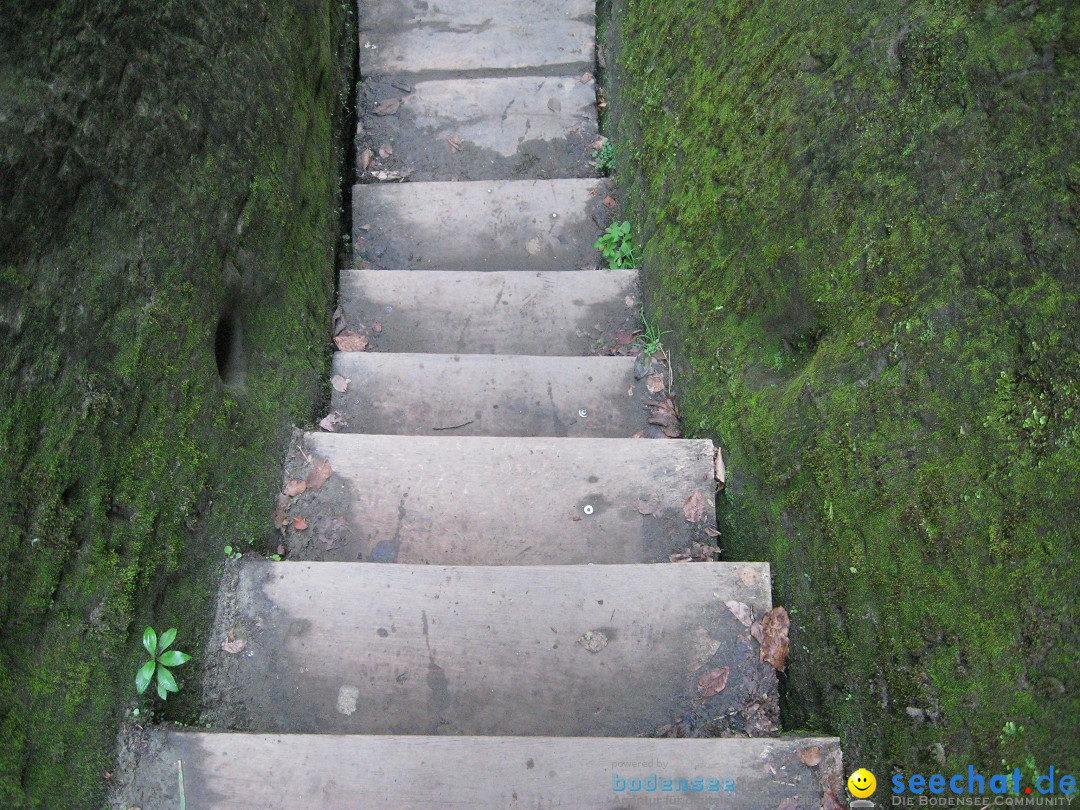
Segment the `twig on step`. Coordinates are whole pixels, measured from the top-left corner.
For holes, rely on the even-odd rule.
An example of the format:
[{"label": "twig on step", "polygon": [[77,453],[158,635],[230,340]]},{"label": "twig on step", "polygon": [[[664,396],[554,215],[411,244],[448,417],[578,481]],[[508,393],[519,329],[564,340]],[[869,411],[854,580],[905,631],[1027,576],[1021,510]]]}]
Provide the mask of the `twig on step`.
[{"label": "twig on step", "polygon": [[456,425],[451,426],[439,427],[433,427],[432,430],[440,431],[457,429],[463,427],[473,424],[475,420],[469,420],[469,421]]}]

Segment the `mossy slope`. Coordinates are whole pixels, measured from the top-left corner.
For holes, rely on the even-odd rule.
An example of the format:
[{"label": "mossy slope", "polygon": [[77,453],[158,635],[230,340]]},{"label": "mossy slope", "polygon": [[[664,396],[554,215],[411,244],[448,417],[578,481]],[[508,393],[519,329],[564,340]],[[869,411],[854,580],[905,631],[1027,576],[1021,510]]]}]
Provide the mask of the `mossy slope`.
[{"label": "mossy slope", "polygon": [[[6,5],[0,27],[0,530],[0,804],[4,807],[100,807],[122,702],[134,696],[133,676],[141,660],[138,639],[146,623],[180,628],[179,648],[199,653],[225,542],[245,547],[264,538],[288,425],[311,417],[326,364],[344,139],[340,136],[350,80],[350,6],[332,2],[107,3],[56,0]],[[169,704],[178,719],[190,716],[198,689],[188,688]],[[197,660],[178,671],[191,685],[198,672]]]},{"label": "mossy slope", "polygon": [[[688,432],[720,441],[733,476],[723,544],[728,558],[773,561],[776,599],[793,613],[792,652],[784,698],[786,725],[841,733],[848,763],[881,772],[940,772],[972,764],[993,773],[1004,761],[1026,769],[1080,772],[1080,621],[1080,448],[1080,276],[1079,5],[1061,2],[826,2],[822,0],[674,0],[663,4],[626,0],[613,4],[614,134],[625,213],[641,226],[650,317],[669,329]],[[1008,720],[1025,731],[1001,735]]]}]

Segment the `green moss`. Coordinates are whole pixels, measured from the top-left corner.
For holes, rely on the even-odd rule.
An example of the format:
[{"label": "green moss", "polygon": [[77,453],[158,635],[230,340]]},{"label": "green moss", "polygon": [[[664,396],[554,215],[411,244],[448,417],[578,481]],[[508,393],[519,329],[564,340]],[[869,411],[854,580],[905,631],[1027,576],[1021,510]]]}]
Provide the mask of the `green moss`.
[{"label": "green moss", "polygon": [[[311,419],[326,368],[343,162],[342,117],[351,79],[350,8],[319,0],[292,6],[235,0],[200,10],[176,2],[129,8],[63,1],[43,10],[19,7],[5,21],[0,71],[0,106],[15,113],[0,120],[0,249],[6,257],[0,275],[0,637],[0,805],[6,807],[100,807],[121,711],[135,701],[133,678],[141,659],[139,639],[144,625],[176,626],[192,653],[203,643],[220,568],[222,541],[255,543],[264,537],[290,425]],[[228,315],[242,336],[244,376],[221,380],[215,344],[218,321]],[[164,707],[167,716],[186,720],[198,711],[198,660],[181,673],[188,685]]]},{"label": "green moss", "polygon": [[[647,311],[670,335],[688,430],[722,444],[732,480],[721,512],[727,558],[772,561],[775,599],[793,611],[792,654],[782,700],[786,726],[841,734],[848,762],[878,771],[937,772],[936,744],[943,746],[949,769],[972,763],[991,772],[1005,761],[1080,772],[1078,651],[1080,454],[1078,450],[1080,271],[1078,244],[1080,9],[1073,4],[918,2],[893,9],[870,3],[627,0],[614,6],[608,49],[617,53],[609,95],[626,217],[642,224]],[[1025,726],[1023,734],[1001,735],[1007,721]],[[908,706],[927,712],[921,723],[908,716]]]}]

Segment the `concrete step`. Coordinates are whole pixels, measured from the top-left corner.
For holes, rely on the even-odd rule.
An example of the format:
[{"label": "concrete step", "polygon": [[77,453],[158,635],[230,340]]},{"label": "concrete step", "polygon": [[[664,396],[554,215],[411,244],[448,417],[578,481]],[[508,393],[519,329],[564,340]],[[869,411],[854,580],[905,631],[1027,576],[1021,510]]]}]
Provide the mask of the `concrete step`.
[{"label": "concrete step", "polygon": [[648,394],[643,380],[634,380],[634,357],[547,357],[494,355],[404,354],[339,352],[334,355],[333,372],[349,382],[345,392],[333,391],[331,408],[346,415],[349,432],[378,434],[480,436],[525,436],[629,438],[646,427],[646,415],[641,403]]},{"label": "concrete step", "polygon": [[601,256],[593,246],[610,217],[603,203],[605,182],[592,179],[469,182],[424,182],[360,184],[353,187],[353,241],[356,260],[367,260],[376,269],[405,270],[522,270],[543,271],[597,268]]},{"label": "concrete step", "polygon": [[593,69],[595,45],[595,4],[589,0],[530,0],[526,3],[508,3],[503,0],[440,0],[436,2],[373,2],[366,0],[360,3],[360,67],[362,76],[472,71],[527,70],[534,73],[579,72]]},{"label": "concrete step", "polygon": [[343,314],[350,329],[367,328],[378,322],[381,332],[368,331],[374,349],[389,352],[441,352],[482,354],[487,353],[558,356],[595,354],[601,348],[614,345],[617,332],[638,326],[639,301],[636,270],[604,270],[549,272],[488,271],[380,271],[351,269],[342,272],[340,285]]},{"label": "concrete step", "polygon": [[[510,808],[565,808],[571,810],[673,806],[751,810],[773,810],[781,806],[812,808],[826,806],[825,793],[843,786],[843,768],[837,737],[690,739],[290,735],[233,734],[162,730],[151,734],[128,802],[146,808],[178,808],[177,760],[183,763],[187,805],[205,810],[353,810],[506,810]],[[817,748],[822,760],[813,769],[805,764],[799,754]]]},{"label": "concrete step", "polygon": [[[308,520],[309,529],[289,532],[286,543],[290,559],[370,561],[464,565],[500,565],[664,562],[694,541],[710,542],[705,529],[714,526],[714,446],[707,440],[594,439],[422,436],[309,433],[303,438],[308,456],[328,459],[335,474],[318,491],[302,493],[289,513]],[[688,523],[683,507],[691,496],[705,508],[701,521]],[[297,468],[289,476],[303,479],[307,472]]]},{"label": "concrete step", "polygon": [[[592,145],[598,136],[595,86],[591,77],[510,76],[502,77],[424,81],[414,84],[410,92],[401,91],[402,84],[374,77],[364,81],[361,106],[362,130],[358,132],[358,156],[369,148],[374,157],[367,166],[359,162],[356,177],[372,176],[375,171],[407,172],[411,181],[595,177],[597,172],[591,162]],[[386,103],[400,99],[400,107],[388,115]]]},{"label": "concrete step", "polygon": [[[776,670],[759,661],[758,644],[725,604],[726,599],[748,604],[759,617],[772,606],[768,563],[698,563],[614,566],[424,566],[243,560],[235,581],[227,584],[214,635],[224,640],[229,632],[246,644],[242,656],[219,651],[209,665],[204,703],[215,726],[266,732],[546,736],[652,736],[668,725],[723,717],[733,733],[741,729],[740,712],[752,703],[776,720]],[[730,666],[725,689],[706,699],[698,685],[703,674]],[[759,710],[745,722],[759,722]]]}]

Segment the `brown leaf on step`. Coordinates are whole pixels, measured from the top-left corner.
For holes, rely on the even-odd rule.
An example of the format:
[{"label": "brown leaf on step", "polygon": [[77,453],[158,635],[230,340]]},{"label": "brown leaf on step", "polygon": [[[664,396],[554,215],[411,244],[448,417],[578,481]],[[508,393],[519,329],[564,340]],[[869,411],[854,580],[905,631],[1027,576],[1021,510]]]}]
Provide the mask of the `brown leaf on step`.
[{"label": "brown leaf on step", "polygon": [[821,750],[819,746],[812,746],[805,749],[797,749],[798,755],[803,764],[809,767],[815,767],[821,762],[822,756]]},{"label": "brown leaf on step", "polygon": [[847,810],[847,807],[838,798],[834,789],[830,788],[825,793],[822,808],[825,810]]},{"label": "brown leaf on step", "polygon": [[334,310],[333,317],[333,333],[336,335],[341,333],[346,328],[345,319],[341,307],[339,306]]},{"label": "brown leaf on step", "polygon": [[624,302],[627,307],[633,307],[635,303],[635,299],[631,296],[625,296]]},{"label": "brown leaf on step", "polygon": [[379,147],[378,153],[381,158],[385,159],[389,157],[393,154],[393,149],[391,145],[387,144],[384,144]]},{"label": "brown leaf on step", "polygon": [[735,600],[729,600],[724,603],[731,612],[744,626],[749,627],[753,624],[753,612],[751,607],[745,603]]},{"label": "brown leaf on step", "polygon": [[702,697],[708,698],[718,694],[725,689],[730,673],[730,666],[725,666],[707,672],[700,677],[698,681],[698,687],[702,692]]},{"label": "brown leaf on step", "polygon": [[662,426],[662,431],[667,438],[681,438],[683,434],[681,427],[676,424],[674,425],[666,425]]},{"label": "brown leaf on step", "polygon": [[332,378],[331,383],[334,390],[343,393],[347,390],[351,380],[340,375],[335,374]]},{"label": "brown leaf on step", "polygon": [[705,527],[704,531],[707,536],[715,538],[720,536],[720,531],[712,527]]},{"label": "brown leaf on step", "polygon": [[662,427],[676,427],[678,423],[678,417],[674,412],[667,408],[657,408],[649,417],[647,421],[650,424]]},{"label": "brown leaf on step", "polygon": [[689,552],[683,552],[669,555],[669,562],[674,563],[691,562],[695,560]]},{"label": "brown leaf on step", "polygon": [[395,99],[382,100],[375,107],[373,111],[376,116],[386,116],[396,114],[400,108],[401,99]]},{"label": "brown leaf on step", "polygon": [[777,806],[776,810],[798,810],[798,805],[796,800],[793,796],[785,799]]},{"label": "brown leaf on step", "polygon": [[652,515],[656,516],[659,512],[661,508],[659,504],[650,502],[648,503],[642,500],[637,500],[636,505],[637,511],[644,516]]},{"label": "brown leaf on step", "polygon": [[651,374],[646,377],[646,389],[652,394],[656,394],[660,393],[665,389],[666,385],[664,377],[662,374]]},{"label": "brown leaf on step", "polygon": [[286,495],[292,497],[298,496],[306,490],[307,486],[306,482],[302,480],[298,480],[294,479],[289,481],[284,487],[283,492]]},{"label": "brown leaf on step", "polygon": [[305,518],[301,517],[295,517],[292,522],[295,529],[299,531],[307,530],[309,524]]},{"label": "brown leaf on step", "polygon": [[453,135],[451,136],[446,136],[444,139],[448,146],[448,148],[451,154],[455,154],[462,150],[463,146],[463,141],[459,136]]},{"label": "brown leaf on step", "polygon": [[644,330],[638,329],[633,330],[619,331],[616,335],[616,344],[622,346],[631,344],[638,335]]},{"label": "brown leaf on step", "polygon": [[614,209],[617,203],[615,199],[609,195],[602,200],[602,204],[609,209]]},{"label": "brown leaf on step", "polygon": [[762,646],[764,643],[764,632],[761,623],[756,620],[750,627],[751,636]]},{"label": "brown leaf on step", "polygon": [[771,665],[780,672],[784,672],[789,649],[789,641],[788,634],[790,622],[786,609],[782,606],[777,606],[764,615],[761,621],[760,660]]},{"label": "brown leaf on step", "polygon": [[589,72],[584,72],[579,80],[581,84],[586,84],[593,79],[593,75]]},{"label": "brown leaf on step", "polygon": [[411,172],[411,170],[403,172],[393,171],[386,171],[381,170],[371,172],[371,176],[376,179],[384,182],[395,181],[403,181],[408,177]]},{"label": "brown leaf on step", "polygon": [[630,438],[636,439],[640,439],[644,438],[644,432],[642,431],[638,431]]},{"label": "brown leaf on step", "polygon": [[334,410],[320,421],[319,425],[324,431],[331,432],[336,432],[347,426],[347,422],[343,414]]},{"label": "brown leaf on step", "polygon": [[348,531],[348,523],[342,518],[338,517],[317,526],[317,530],[318,538],[328,552],[329,551],[347,545]]},{"label": "brown leaf on step", "polygon": [[339,351],[357,352],[366,350],[368,344],[368,338],[363,334],[353,331],[346,331],[334,337],[334,341]]},{"label": "brown leaf on step", "polygon": [[383,328],[381,324],[377,322],[374,322],[371,327],[373,332],[377,334],[380,334]]},{"label": "brown leaf on step", "polygon": [[609,139],[605,136],[600,135],[591,145],[592,150],[600,150]]},{"label": "brown leaf on step", "polygon": [[244,651],[245,644],[243,638],[238,638],[230,629],[228,638],[221,642],[221,650],[227,652],[232,656],[234,656]]},{"label": "brown leaf on step", "polygon": [[286,548],[283,543],[279,543],[277,550],[278,555],[282,556],[286,554]]},{"label": "brown leaf on step", "polygon": [[288,523],[288,510],[291,505],[291,498],[283,493],[279,493],[276,497],[275,506],[272,516],[272,520],[274,528],[281,529]]},{"label": "brown leaf on step", "polygon": [[365,149],[359,154],[358,161],[362,170],[366,171],[371,163],[374,155],[371,149]]},{"label": "brown leaf on step", "polygon": [[313,468],[309,473],[306,480],[307,488],[313,491],[318,490],[329,478],[332,474],[332,469],[329,461],[324,458],[315,458]]},{"label": "brown leaf on step", "polygon": [[694,491],[688,498],[684,504],[683,511],[686,520],[691,523],[696,523],[704,520],[707,510],[707,503],[704,497],[699,491]]},{"label": "brown leaf on step", "polygon": [[392,86],[404,92],[409,93],[413,92],[413,86],[410,84],[401,80],[395,80],[391,82]]}]

